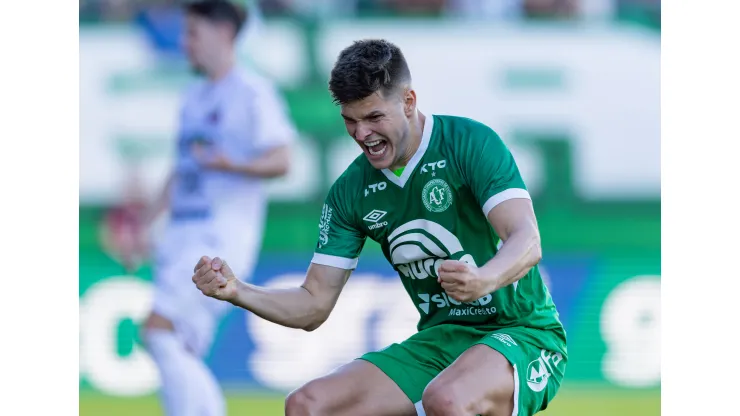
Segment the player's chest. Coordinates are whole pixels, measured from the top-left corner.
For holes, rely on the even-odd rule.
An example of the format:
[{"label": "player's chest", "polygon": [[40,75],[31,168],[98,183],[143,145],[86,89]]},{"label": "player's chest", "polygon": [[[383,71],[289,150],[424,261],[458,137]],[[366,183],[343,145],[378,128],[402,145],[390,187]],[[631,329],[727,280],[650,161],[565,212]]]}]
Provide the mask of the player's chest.
[{"label": "player's chest", "polygon": [[443,157],[432,156],[421,161],[404,182],[380,173],[365,184],[359,205],[362,225],[366,234],[372,239],[379,242],[388,241],[389,237],[402,232],[407,228],[416,228],[415,224],[435,224],[451,232],[457,229],[460,216],[460,203],[466,199],[466,186],[459,172]]},{"label": "player's chest", "polygon": [[187,154],[192,150],[194,145],[209,147],[219,147],[227,140],[247,130],[252,120],[245,116],[239,117],[239,114],[246,115],[250,113],[243,103],[220,96],[210,97],[205,96],[202,101],[193,101],[185,104],[180,112],[178,146],[180,154]]}]

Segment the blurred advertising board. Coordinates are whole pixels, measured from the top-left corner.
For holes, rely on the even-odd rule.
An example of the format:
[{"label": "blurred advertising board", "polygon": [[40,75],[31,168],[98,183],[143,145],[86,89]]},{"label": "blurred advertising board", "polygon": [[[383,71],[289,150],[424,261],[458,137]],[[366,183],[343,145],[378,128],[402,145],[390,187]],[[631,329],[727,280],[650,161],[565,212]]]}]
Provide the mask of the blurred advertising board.
[{"label": "blurred advertising board", "polygon": [[[414,332],[419,312],[382,258],[370,255],[361,259],[361,265],[350,279],[330,319],[319,329],[311,333],[281,327],[263,320],[247,312],[235,309],[223,323],[209,358],[209,364],[222,383],[239,387],[288,391],[310,379],[321,375],[367,351],[382,348],[390,343],[403,340]],[[543,267],[569,337],[568,381],[634,388],[657,387],[660,381],[660,257],[605,255],[565,255],[549,254]],[[122,275],[120,267],[103,253],[81,253],[80,340],[80,380],[82,388],[90,388],[114,395],[140,395],[154,392],[158,385],[157,370],[138,342],[137,327],[146,314],[151,301],[151,287],[147,277]],[[300,285],[310,256],[271,253],[263,256],[252,282],[273,286]]]},{"label": "blurred advertising board", "polygon": [[[244,62],[274,79],[283,89],[291,113],[303,138],[295,150],[297,165],[290,176],[271,185],[274,200],[299,202],[322,197],[329,185],[359,152],[344,131],[343,123],[325,88],[329,70],[339,50],[355,39],[382,34],[402,47],[412,68],[420,109],[429,113],[465,115],[491,125],[506,140],[516,154],[529,187],[539,191],[545,181],[542,165],[548,163],[540,142],[566,137],[572,151],[576,192],[586,199],[657,198],[660,190],[660,38],[651,32],[610,26],[594,28],[509,26],[477,27],[452,23],[404,24],[396,23],[329,23],[308,35],[288,23],[269,25],[243,46]],[[130,28],[84,27],[80,31],[81,112],[80,155],[80,200],[83,205],[109,203],[121,197],[120,190],[133,161],[142,172],[143,186],[151,193],[158,188],[171,163],[178,99],[190,73],[180,64],[160,60],[148,47],[142,35]]]}]

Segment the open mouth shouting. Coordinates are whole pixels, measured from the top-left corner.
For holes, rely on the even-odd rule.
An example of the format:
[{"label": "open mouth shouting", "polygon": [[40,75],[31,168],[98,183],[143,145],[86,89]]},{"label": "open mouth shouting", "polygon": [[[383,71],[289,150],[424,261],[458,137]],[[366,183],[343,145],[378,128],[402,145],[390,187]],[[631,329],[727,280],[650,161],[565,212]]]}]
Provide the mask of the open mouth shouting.
[{"label": "open mouth shouting", "polygon": [[386,140],[382,139],[374,139],[363,142],[363,146],[367,151],[369,157],[373,160],[381,160],[387,151],[387,144]]}]

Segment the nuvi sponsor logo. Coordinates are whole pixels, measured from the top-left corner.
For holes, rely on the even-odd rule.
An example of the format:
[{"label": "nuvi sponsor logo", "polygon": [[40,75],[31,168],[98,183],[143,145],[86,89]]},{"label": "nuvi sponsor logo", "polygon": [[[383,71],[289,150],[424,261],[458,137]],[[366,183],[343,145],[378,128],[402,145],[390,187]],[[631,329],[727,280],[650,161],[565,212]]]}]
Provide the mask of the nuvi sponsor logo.
[{"label": "nuvi sponsor logo", "polygon": [[472,302],[461,302],[449,297],[445,292],[432,295],[423,293],[417,294],[418,298],[424,302],[417,305],[425,314],[430,314],[430,306],[435,306],[439,309],[450,308],[449,316],[466,316],[491,315],[496,313],[496,307],[485,307],[491,302],[492,298],[491,293],[485,296]]},{"label": "nuvi sponsor logo", "polygon": [[[465,253],[461,244],[457,237],[438,223],[427,220],[418,219],[406,223],[394,230],[388,237],[392,262],[402,276],[409,279],[420,280],[430,278],[437,279],[439,268],[446,259],[458,259],[474,266],[476,265],[472,256]],[[439,309],[450,308],[449,316],[464,316],[491,315],[496,313],[496,307],[485,307],[493,300],[490,294],[472,302],[464,303],[451,298],[442,291],[436,294],[420,293],[416,294],[423,302],[418,305],[419,309],[426,314],[430,313],[431,306],[435,306]]]},{"label": "nuvi sponsor logo", "polygon": [[391,260],[401,274],[406,278],[415,279],[437,278],[439,268],[442,262],[448,259],[457,259],[475,266],[475,261],[471,255],[465,253],[459,240],[456,236],[439,224],[428,220],[418,219],[405,223],[393,231],[388,237]]}]

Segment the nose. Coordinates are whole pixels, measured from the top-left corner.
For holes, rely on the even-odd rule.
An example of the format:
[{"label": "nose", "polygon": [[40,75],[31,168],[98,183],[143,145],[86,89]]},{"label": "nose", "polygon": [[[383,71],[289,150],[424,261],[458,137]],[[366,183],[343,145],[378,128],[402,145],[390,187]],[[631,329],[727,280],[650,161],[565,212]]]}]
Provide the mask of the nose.
[{"label": "nose", "polygon": [[373,132],[371,128],[367,125],[362,122],[358,123],[355,131],[355,139],[359,141],[365,141]]}]

